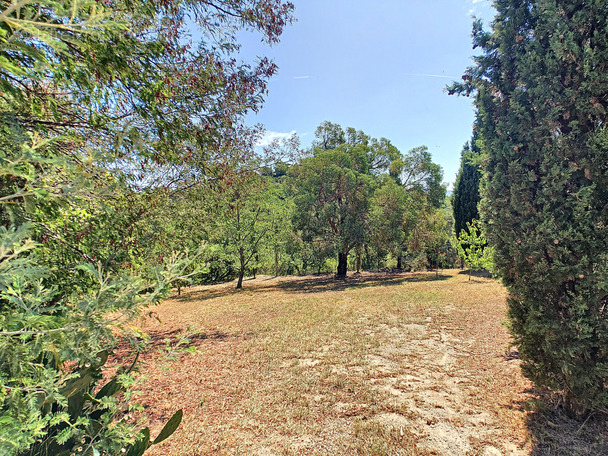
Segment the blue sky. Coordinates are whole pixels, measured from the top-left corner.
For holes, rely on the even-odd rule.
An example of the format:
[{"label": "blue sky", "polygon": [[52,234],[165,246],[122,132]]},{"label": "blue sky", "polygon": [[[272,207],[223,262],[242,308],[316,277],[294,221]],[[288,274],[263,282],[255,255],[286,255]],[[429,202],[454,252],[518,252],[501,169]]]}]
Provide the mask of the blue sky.
[{"label": "blue sky", "polygon": [[419,1],[397,0],[292,0],[296,7],[297,22],[286,29],[279,44],[270,48],[260,43],[258,36],[243,34],[240,38],[243,58],[248,59],[263,55],[272,58],[279,67],[278,73],[269,83],[269,92],[263,109],[257,114],[248,115],[247,123],[264,123],[270,137],[279,137],[294,131],[298,133],[304,146],[309,146],[317,126],[325,120],[361,130],[373,137],[385,137],[403,152],[421,145],[428,147],[435,161],[444,168],[444,182],[452,183],[458,170],[460,153],[463,145],[471,137],[474,115],[470,99],[446,95],[443,88],[472,64],[471,29],[473,15],[482,18],[487,25],[494,15],[488,0],[433,0]]}]

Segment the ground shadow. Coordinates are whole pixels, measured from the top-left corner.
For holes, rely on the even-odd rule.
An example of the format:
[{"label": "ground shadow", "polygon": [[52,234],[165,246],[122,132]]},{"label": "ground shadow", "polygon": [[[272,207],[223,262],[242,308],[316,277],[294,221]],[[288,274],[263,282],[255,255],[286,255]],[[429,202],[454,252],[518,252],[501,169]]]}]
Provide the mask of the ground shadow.
[{"label": "ground shadow", "polygon": [[227,284],[221,288],[204,289],[202,290],[196,287],[188,288],[182,287],[180,295],[175,294],[169,297],[173,300],[179,302],[188,302],[194,300],[206,300],[228,296],[229,296],[242,291],[244,289],[238,290],[231,284]]},{"label": "ground shadow", "polygon": [[254,284],[251,280],[248,285],[239,291],[229,284],[224,284],[222,288],[215,287],[207,289],[182,289],[181,295],[174,295],[170,298],[181,303],[193,300],[205,300],[233,295],[240,292],[259,292],[280,291],[297,294],[305,294],[329,291],[343,291],[349,289],[383,286],[394,286],[406,283],[423,282],[429,282],[448,279],[452,276],[433,271],[416,273],[408,272],[367,272],[363,274],[352,273],[345,278],[338,278],[333,274],[319,274],[312,276],[292,276],[280,277],[275,280],[266,278],[258,279]]},{"label": "ground shadow", "polygon": [[491,279],[492,275],[487,271],[486,270],[470,271],[467,269],[463,269],[465,270],[462,270],[457,274],[462,275],[470,275],[471,277],[482,278],[487,278]]},{"label": "ground shadow", "polygon": [[208,340],[219,341],[237,336],[219,332],[195,332],[189,333],[181,329],[175,329],[171,330],[151,330],[146,333],[149,337],[144,346],[139,348],[124,338],[113,351],[112,358],[116,364],[122,364],[127,360],[131,359],[137,355],[137,353],[144,354],[170,352],[177,348],[182,349],[186,347],[196,347]]},{"label": "ground shadow", "polygon": [[218,332],[199,332],[189,333],[180,329],[175,329],[173,330],[152,330],[147,332],[149,339],[146,345],[146,351],[151,351],[168,346],[174,346],[183,340],[188,338],[188,346],[196,346],[207,340],[222,340],[231,337],[229,334]]},{"label": "ground shadow", "polygon": [[336,279],[333,275],[322,277],[308,277],[297,280],[280,282],[267,287],[290,293],[314,293],[328,291],[342,291],[348,289],[356,289],[381,286],[397,286],[405,283],[422,282],[429,282],[450,279],[449,275],[430,273],[396,273],[375,272],[361,275],[354,274],[343,279]]},{"label": "ground shadow", "polygon": [[[507,407],[526,413],[526,424],[530,433],[532,446],[530,456],[608,456],[608,414],[602,413],[592,414],[582,418],[575,418],[566,413],[562,405],[561,397],[545,388],[533,387],[524,391],[529,399],[521,401],[514,401]],[[517,348],[513,348],[502,356],[508,361],[520,358]]]},{"label": "ground shadow", "polygon": [[533,388],[525,392],[532,398],[525,401],[514,401],[511,407],[527,412],[526,423],[531,436],[532,446],[530,456],[603,456],[608,455],[608,415],[597,413],[578,419],[570,416],[564,411],[558,396],[544,389]]}]

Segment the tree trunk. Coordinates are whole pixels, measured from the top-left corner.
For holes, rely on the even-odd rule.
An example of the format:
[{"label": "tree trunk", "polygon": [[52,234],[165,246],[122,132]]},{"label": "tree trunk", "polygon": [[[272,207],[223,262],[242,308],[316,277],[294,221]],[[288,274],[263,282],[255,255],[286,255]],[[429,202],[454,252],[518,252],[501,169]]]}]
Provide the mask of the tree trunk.
[{"label": "tree trunk", "polygon": [[398,255],[397,260],[397,269],[400,270],[402,269],[402,256],[400,255]]},{"label": "tree trunk", "polygon": [[564,409],[567,415],[575,419],[581,420],[588,416],[591,411],[585,408],[575,396],[571,391],[565,390],[563,394],[564,404]]},{"label": "tree trunk", "polygon": [[359,247],[356,251],[356,272],[359,273],[361,269],[361,250]]},{"label": "tree trunk", "polygon": [[243,281],[245,269],[245,261],[244,252],[243,248],[239,248],[239,257],[240,263],[238,280],[236,288],[241,290]]},{"label": "tree trunk", "polygon": [[257,265],[259,261],[259,255],[257,252],[255,255],[254,261],[255,259],[255,266],[252,271],[253,275],[253,279],[256,279],[257,273]]},{"label": "tree trunk", "polygon": [[347,273],[347,268],[348,252],[340,252],[338,255],[338,260],[337,275],[336,273],[337,278],[345,278]]},{"label": "tree trunk", "polygon": [[278,277],[279,273],[279,256],[278,249],[275,248],[274,256],[275,268],[275,277]]}]

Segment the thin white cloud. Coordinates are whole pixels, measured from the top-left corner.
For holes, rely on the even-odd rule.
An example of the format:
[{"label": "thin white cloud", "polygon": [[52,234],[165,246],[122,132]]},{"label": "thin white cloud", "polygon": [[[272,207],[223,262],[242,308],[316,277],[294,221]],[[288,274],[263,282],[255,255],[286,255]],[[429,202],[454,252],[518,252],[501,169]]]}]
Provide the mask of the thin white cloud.
[{"label": "thin white cloud", "polygon": [[420,73],[406,73],[403,75],[408,76],[428,77],[439,78],[443,78],[455,80],[453,79],[459,79],[459,78],[455,76],[443,75],[432,74]]},{"label": "thin white cloud", "polygon": [[312,77],[310,76],[306,75],[308,76],[298,76],[292,78],[294,79],[308,79]]},{"label": "thin white cloud", "polygon": [[275,139],[282,139],[287,138],[293,135],[297,131],[293,130],[290,132],[280,132],[266,131],[263,137],[256,142],[256,146],[264,147],[269,145]]}]

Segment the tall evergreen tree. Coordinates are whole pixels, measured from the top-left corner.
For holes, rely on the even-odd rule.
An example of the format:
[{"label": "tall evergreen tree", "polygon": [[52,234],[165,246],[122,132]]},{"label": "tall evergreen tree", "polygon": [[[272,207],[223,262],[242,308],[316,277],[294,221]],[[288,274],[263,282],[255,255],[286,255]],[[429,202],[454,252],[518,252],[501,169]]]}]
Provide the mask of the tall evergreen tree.
[{"label": "tall evergreen tree", "polygon": [[480,151],[477,145],[478,133],[475,129],[471,141],[466,143],[461,153],[461,158],[460,167],[455,181],[452,204],[453,204],[454,226],[456,236],[459,237],[462,230],[467,230],[467,224],[475,220],[479,219],[478,206],[480,199],[480,193],[479,189],[481,177],[479,166],[476,161],[480,155]]},{"label": "tall evergreen tree", "polygon": [[606,127],[608,119],[608,12],[605,1],[541,0],[502,0],[495,2],[497,13],[489,33],[476,21],[473,35],[474,45],[483,51],[463,77],[464,83],[450,87],[451,93],[475,94],[478,122],[484,150],[488,154],[482,214],[487,222],[485,232],[490,244],[495,247],[495,263],[510,291],[508,300],[511,332],[519,349],[525,374],[537,383],[563,392],[566,406],[577,413],[608,406],[608,131]]}]

